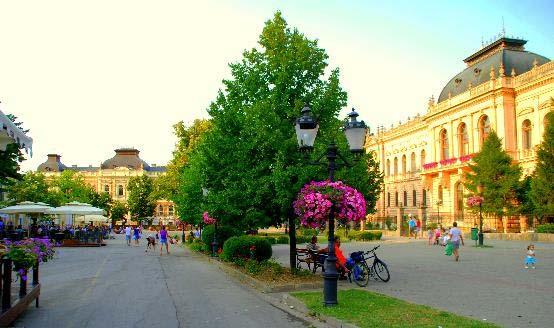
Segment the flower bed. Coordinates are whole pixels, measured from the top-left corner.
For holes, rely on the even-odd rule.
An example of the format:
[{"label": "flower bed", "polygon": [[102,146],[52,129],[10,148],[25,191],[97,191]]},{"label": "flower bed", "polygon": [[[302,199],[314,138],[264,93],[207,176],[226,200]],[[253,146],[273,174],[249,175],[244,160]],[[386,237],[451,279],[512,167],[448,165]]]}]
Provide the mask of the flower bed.
[{"label": "flower bed", "polygon": [[441,166],[446,166],[451,165],[456,163],[458,159],[456,158],[448,158],[450,159],[445,159],[440,161]]},{"label": "flower bed", "polygon": [[474,156],[471,154],[468,155],[460,156],[459,160],[461,161],[459,162],[466,162],[470,160],[472,160],[470,159]]}]

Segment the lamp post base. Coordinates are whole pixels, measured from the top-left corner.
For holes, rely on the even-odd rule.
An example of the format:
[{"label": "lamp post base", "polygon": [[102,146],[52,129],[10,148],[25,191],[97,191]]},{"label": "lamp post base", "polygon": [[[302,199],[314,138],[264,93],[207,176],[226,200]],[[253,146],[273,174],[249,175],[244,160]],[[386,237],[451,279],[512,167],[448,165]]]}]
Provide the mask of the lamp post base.
[{"label": "lamp post base", "polygon": [[479,232],[478,235],[478,242],[479,246],[483,246],[484,236],[485,235],[481,232]]},{"label": "lamp post base", "polygon": [[325,273],[323,274],[324,282],[324,306],[329,307],[336,306],[338,303],[337,293],[338,279],[339,275],[336,269],[336,258],[333,259],[327,258],[325,262]]},{"label": "lamp post base", "polygon": [[210,256],[215,257],[217,256],[218,243],[215,241],[211,243],[212,249],[212,255]]}]

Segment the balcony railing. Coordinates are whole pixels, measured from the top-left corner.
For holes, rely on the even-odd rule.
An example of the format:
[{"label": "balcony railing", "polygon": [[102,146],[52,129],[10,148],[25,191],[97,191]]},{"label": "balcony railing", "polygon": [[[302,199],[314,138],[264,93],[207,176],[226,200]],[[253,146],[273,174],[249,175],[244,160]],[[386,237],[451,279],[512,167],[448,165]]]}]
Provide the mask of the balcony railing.
[{"label": "balcony railing", "polygon": [[448,168],[458,164],[462,164],[467,162],[471,160],[473,158],[474,154],[468,154],[470,155],[465,155],[461,156],[458,158],[451,158],[442,160],[438,162],[433,162],[427,163],[423,165],[423,170],[426,171],[431,171],[437,169]]}]

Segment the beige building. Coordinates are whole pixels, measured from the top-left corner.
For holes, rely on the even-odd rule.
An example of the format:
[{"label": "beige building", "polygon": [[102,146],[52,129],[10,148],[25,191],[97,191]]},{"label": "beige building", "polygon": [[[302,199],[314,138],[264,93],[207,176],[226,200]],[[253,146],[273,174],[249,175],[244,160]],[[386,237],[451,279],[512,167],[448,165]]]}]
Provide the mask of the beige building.
[{"label": "beige building", "polygon": [[[79,167],[75,165],[68,167],[61,162],[61,156],[57,154],[49,154],[46,161],[38,166],[37,171],[44,173],[47,176],[53,176],[58,175],[65,170],[72,170],[80,173],[83,177],[86,183],[93,187],[98,192],[108,192],[115,201],[126,202],[128,195],[127,186],[130,178],[136,176],[146,175],[152,178],[156,178],[166,172],[165,166],[150,165],[144,161],[139,156],[139,150],[132,148],[115,149],[115,155],[111,158],[104,161],[98,166]],[[177,219],[174,205],[171,201],[165,200],[157,200],[156,207],[153,215],[154,219],[154,223],[165,224],[171,224],[175,223]]]},{"label": "beige building", "polygon": [[[452,78],[443,89],[437,101],[431,98],[425,113],[387,130],[381,128],[368,139],[367,149],[375,151],[385,176],[384,189],[378,203],[376,216],[395,217],[411,214],[433,222],[441,221],[446,226],[454,220],[460,221],[463,227],[473,226],[475,219],[464,206],[468,193],[463,184],[463,172],[467,170],[473,154],[479,152],[483,141],[493,129],[502,140],[505,149],[522,167],[524,174],[528,175],[533,171],[535,162],[535,148],[541,142],[546,114],[554,109],[554,63],[547,58],[524,49],[525,40],[513,39],[503,36],[465,59],[467,68]],[[519,219],[513,222],[508,218],[504,222],[489,220],[486,225],[493,230],[519,230]]]}]

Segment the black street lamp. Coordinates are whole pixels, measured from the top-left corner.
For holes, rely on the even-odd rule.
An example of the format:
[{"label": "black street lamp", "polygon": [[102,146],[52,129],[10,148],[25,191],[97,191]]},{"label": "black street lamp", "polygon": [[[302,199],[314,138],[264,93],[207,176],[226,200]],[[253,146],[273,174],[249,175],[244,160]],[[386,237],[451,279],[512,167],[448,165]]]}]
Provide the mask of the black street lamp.
[{"label": "black street lamp", "polygon": [[[325,261],[324,284],[324,306],[333,306],[338,304],[337,297],[337,283],[339,275],[336,268],[337,259],[335,254],[334,241],[334,228],[335,224],[334,215],[334,206],[332,206],[329,213],[328,255]],[[319,127],[317,121],[312,117],[310,107],[306,104],[301,112],[302,116],[296,120],[295,128],[299,146],[301,151],[308,152],[312,151],[315,140]],[[351,119],[345,123],[344,130],[351,153],[358,155],[363,154],[363,148],[367,131],[367,126],[363,121],[359,122],[357,120],[358,115],[353,108],[352,112],[347,115]],[[328,145],[326,153],[322,155],[314,162],[310,162],[310,164],[319,165],[327,165],[329,173],[329,180],[334,182],[334,176],[335,170],[343,166],[351,167],[352,165],[341,155],[335,142],[333,141]],[[320,162],[325,156],[328,163]],[[341,162],[337,162],[337,157]]]}]

